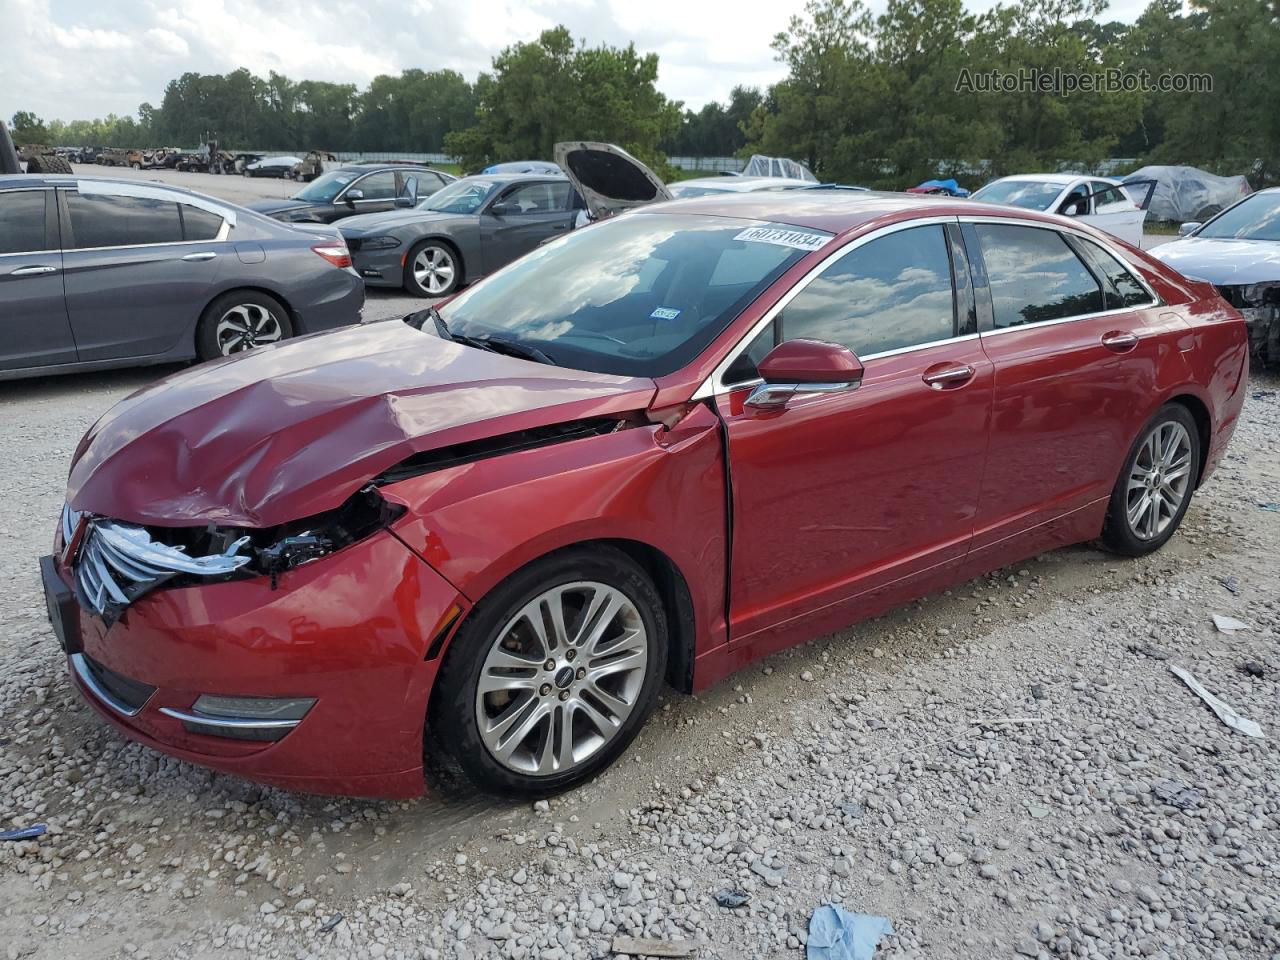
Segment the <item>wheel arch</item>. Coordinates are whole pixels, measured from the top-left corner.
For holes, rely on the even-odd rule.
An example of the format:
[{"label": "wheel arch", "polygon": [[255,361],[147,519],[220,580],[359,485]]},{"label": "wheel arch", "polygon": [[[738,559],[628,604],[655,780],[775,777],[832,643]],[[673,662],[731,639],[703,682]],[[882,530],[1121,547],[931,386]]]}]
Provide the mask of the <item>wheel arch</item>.
[{"label": "wheel arch", "polygon": [[1188,410],[1196,424],[1200,442],[1199,461],[1197,468],[1196,489],[1202,481],[1212,439],[1212,417],[1207,404],[1202,398],[1191,392],[1177,392],[1166,402],[1180,405]]}]

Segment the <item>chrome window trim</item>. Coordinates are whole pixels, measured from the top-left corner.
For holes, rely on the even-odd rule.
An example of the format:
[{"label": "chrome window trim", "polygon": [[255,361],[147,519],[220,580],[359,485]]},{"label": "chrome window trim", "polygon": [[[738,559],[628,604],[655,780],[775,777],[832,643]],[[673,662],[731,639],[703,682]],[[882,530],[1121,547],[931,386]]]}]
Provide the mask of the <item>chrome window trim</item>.
[{"label": "chrome window trim", "polygon": [[1004,334],[1046,327],[1128,313],[1140,309],[1147,309],[1154,305],[1149,304],[1144,306],[1123,307],[1114,309],[1053,319],[1044,321],[1032,322],[985,331],[979,336],[987,338]]},{"label": "chrome window trim", "polygon": [[179,204],[186,204],[221,217],[222,224],[217,235],[213,239],[197,240],[185,240],[143,244],[116,245],[89,247],[72,246],[49,252],[68,254],[94,251],[113,250],[147,249],[161,247],[185,246],[229,241],[231,229],[236,225],[234,211],[224,212],[210,204],[200,204],[188,203],[180,193],[167,198]]},{"label": "chrome window trim", "polygon": [[268,730],[291,729],[299,725],[303,718],[283,720],[253,720],[212,717],[201,713],[180,711],[169,707],[161,707],[157,712],[183,722],[217,728],[243,730]]},{"label": "chrome window trim", "polygon": [[[955,215],[916,218],[886,225],[852,240],[827,255],[783,295],[724,356],[690,398],[694,401],[710,398],[733,389],[739,389],[762,381],[741,382],[730,385],[723,381],[724,374],[736,359],[794,298],[830,266],[866,243],[884,236],[909,228],[958,222]],[[945,338],[928,344],[910,346],[860,358],[864,362],[886,356],[960,339],[956,338]]]},{"label": "chrome window trim", "polygon": [[133,184],[124,184],[113,181],[87,180],[77,180],[75,187],[80,194],[86,196],[111,196],[158,200],[189,205],[219,216],[234,226],[237,221],[235,210],[213,200],[199,196],[145,183]]},{"label": "chrome window trim", "polygon": [[87,665],[84,655],[76,652],[69,657],[73,669],[76,675],[88,690],[105,705],[114,711],[126,717],[136,716],[150,701],[151,697],[137,708],[130,708],[115,698],[99,684]]}]

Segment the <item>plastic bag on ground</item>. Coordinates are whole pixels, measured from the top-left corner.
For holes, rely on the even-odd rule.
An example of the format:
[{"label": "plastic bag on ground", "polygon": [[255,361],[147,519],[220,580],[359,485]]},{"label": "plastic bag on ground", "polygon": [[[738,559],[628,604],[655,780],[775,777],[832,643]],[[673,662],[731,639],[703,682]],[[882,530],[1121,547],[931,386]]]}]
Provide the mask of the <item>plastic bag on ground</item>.
[{"label": "plastic bag on ground", "polygon": [[849,912],[837,904],[826,904],[817,908],[811,916],[807,941],[806,960],[871,960],[881,937],[894,933],[890,920],[886,917]]}]

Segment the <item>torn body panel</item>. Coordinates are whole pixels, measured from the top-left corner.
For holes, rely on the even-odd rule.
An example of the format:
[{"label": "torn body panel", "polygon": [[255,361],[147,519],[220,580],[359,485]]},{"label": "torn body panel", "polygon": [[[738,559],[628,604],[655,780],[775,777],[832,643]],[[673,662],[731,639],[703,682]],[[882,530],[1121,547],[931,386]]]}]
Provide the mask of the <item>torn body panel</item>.
[{"label": "torn body panel", "polygon": [[693,609],[697,653],[725,643],[726,494],[719,423],[712,411],[698,404],[670,428],[647,424],[441,469],[380,488],[383,496],[408,508],[391,530],[466,596],[475,600],[525,565],[556,550],[590,541],[628,541],[658,552],[671,563],[687,584]]},{"label": "torn body panel", "polygon": [[397,322],[350,328],[289,343],[286,349],[263,348],[168,377],[120,402],[91,428],[78,449],[68,482],[68,502],[76,510],[135,524],[190,526],[208,523],[263,528],[334,509],[377,474],[425,450],[563,422],[644,410],[655,391],[653,381],[557,368],[455,345]]}]

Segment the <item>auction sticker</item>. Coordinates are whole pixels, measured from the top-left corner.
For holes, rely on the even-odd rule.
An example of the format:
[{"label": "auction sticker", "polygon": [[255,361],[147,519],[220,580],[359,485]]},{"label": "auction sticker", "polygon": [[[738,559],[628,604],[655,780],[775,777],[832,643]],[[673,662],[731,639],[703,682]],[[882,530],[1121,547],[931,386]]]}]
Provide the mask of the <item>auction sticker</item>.
[{"label": "auction sticker", "polygon": [[769,227],[754,227],[745,229],[735,236],[734,240],[771,244],[809,251],[820,249],[831,239],[831,235],[797,230]]},{"label": "auction sticker", "polygon": [[650,315],[650,319],[667,320],[674,320],[683,312],[679,309],[667,307],[657,307]]}]

